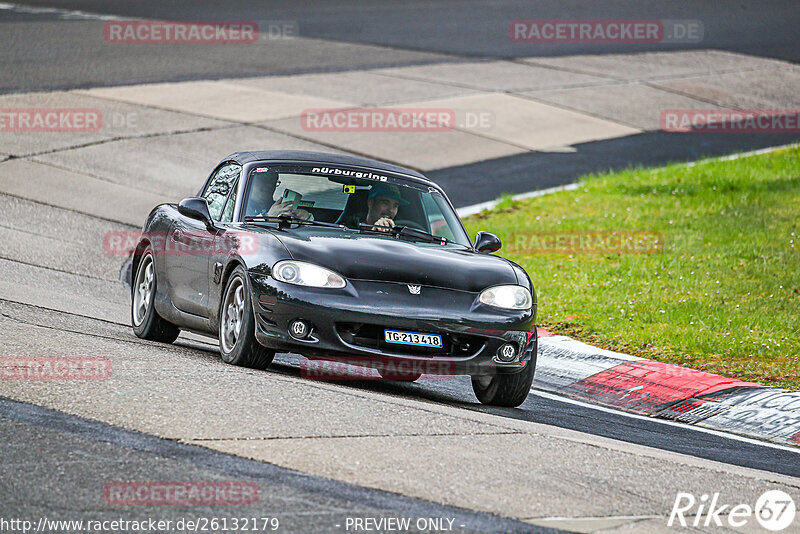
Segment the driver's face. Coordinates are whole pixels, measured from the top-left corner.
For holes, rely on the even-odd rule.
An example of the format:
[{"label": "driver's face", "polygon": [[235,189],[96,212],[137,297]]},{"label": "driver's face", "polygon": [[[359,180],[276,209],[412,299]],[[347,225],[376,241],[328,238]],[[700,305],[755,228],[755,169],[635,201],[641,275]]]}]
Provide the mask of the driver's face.
[{"label": "driver's face", "polygon": [[268,186],[266,177],[257,177],[253,183],[252,189],[250,194],[253,201],[257,202],[260,205],[272,202],[270,187]]},{"label": "driver's face", "polygon": [[395,217],[399,208],[399,201],[395,198],[380,196],[378,196],[372,199],[368,199],[368,209],[369,207],[368,219],[373,222],[385,217],[393,220]]}]

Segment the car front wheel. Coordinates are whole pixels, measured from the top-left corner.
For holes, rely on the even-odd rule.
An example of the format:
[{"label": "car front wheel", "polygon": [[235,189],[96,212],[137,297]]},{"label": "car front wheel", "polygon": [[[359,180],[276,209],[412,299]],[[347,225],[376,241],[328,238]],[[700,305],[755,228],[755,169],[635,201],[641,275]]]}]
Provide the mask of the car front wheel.
[{"label": "car front wheel", "polygon": [[262,370],[267,368],[274,358],[275,352],[259,344],[255,337],[255,319],[251,303],[247,277],[243,268],[239,265],[232,273],[227,283],[221,301],[219,332],[219,342],[222,359],[227,363],[234,365]]},{"label": "car front wheel", "polygon": [[533,355],[522,371],[512,374],[498,373],[494,375],[472,377],[472,384],[475,395],[482,404],[507,407],[516,407],[521,405],[527,398],[531,388],[535,371],[538,347],[538,338],[534,336]]},{"label": "car front wheel", "polygon": [[528,366],[523,371],[512,374],[498,374],[491,376],[472,376],[473,391],[480,402],[487,405],[509,407],[518,407],[526,400],[531,388],[534,372],[534,366]]}]

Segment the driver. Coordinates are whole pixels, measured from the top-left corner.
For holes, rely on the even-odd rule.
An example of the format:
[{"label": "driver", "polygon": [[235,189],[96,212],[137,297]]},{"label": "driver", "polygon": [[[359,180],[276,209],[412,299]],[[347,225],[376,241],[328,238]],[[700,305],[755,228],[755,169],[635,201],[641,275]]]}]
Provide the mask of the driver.
[{"label": "driver", "polygon": [[304,220],[312,219],[311,213],[303,209],[299,208],[295,210],[291,209],[292,201],[281,202],[280,199],[274,202],[272,197],[278,177],[277,172],[269,171],[252,175],[252,184],[248,204],[247,215],[270,217],[276,217],[283,214],[288,214]]},{"label": "driver", "polygon": [[395,185],[379,183],[372,186],[369,192],[367,200],[367,214],[363,221],[356,215],[352,220],[345,223],[349,227],[357,228],[359,223],[364,223],[382,227],[391,228],[395,226],[394,218],[395,219],[400,206],[409,204],[409,202],[402,198],[399,187]]}]

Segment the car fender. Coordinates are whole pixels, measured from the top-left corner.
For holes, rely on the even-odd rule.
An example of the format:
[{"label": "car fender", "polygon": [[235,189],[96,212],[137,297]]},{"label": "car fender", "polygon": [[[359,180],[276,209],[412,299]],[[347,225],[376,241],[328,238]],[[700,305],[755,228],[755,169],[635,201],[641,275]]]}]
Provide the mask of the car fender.
[{"label": "car fender", "polygon": [[526,270],[516,263],[506,258],[502,258],[512,267],[517,278],[517,283],[530,291],[533,303],[533,320],[535,321],[537,310],[537,297],[535,288]]},{"label": "car fender", "polygon": [[[246,272],[253,270],[269,271],[274,263],[283,259],[291,259],[291,254],[279,238],[265,228],[260,231],[250,233],[257,241],[257,247],[246,254],[232,249],[225,259],[219,258],[211,268],[215,272],[210,273],[213,283],[209,296],[209,322],[213,325],[218,325],[222,295],[232,272],[237,266],[241,266]],[[217,283],[216,269],[220,269],[220,275]]]},{"label": "car fender", "polygon": [[[174,219],[174,214],[177,214],[177,205],[164,203],[153,208],[146,219],[141,232],[137,239],[133,254],[131,266],[131,287],[141,257],[148,245],[152,245],[156,235],[163,238],[168,234]],[[154,260],[157,278],[160,282],[156,289],[156,301],[157,309],[163,307],[165,298],[168,302],[168,293],[167,289],[168,279],[166,275],[162,254],[154,254]]]}]

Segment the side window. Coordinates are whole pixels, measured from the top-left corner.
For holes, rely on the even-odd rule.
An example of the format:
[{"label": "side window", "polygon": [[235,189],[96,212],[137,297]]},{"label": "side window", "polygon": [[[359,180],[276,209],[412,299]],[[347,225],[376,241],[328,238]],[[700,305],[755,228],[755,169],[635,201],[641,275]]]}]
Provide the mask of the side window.
[{"label": "side window", "polygon": [[217,170],[204,191],[203,196],[207,201],[212,219],[217,221],[221,218],[226,199],[241,171],[241,166],[237,164],[229,163],[224,165]]},{"label": "side window", "polygon": [[236,201],[238,181],[233,184],[231,193],[225,205],[220,222],[232,222],[233,218],[233,213]]},{"label": "side window", "polygon": [[454,240],[453,234],[446,218],[433,196],[429,193],[424,193],[421,195],[429,226],[432,234],[444,237],[450,240]]}]

